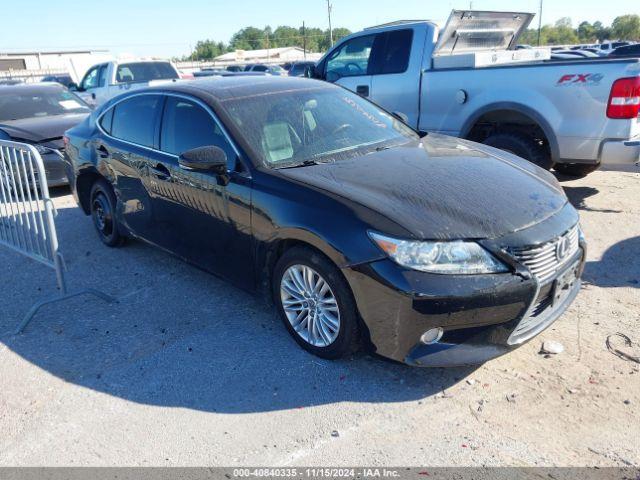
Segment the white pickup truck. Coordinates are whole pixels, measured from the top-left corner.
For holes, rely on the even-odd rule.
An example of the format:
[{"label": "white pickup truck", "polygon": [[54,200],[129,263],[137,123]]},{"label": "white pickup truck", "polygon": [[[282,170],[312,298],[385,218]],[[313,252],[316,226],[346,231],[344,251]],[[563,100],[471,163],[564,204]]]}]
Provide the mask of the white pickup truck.
[{"label": "white pickup truck", "polygon": [[92,66],[85,74],[81,82],[77,85],[70,87],[91,106],[96,106],[119,94],[135,89],[157,84],[162,82],[179,80],[179,74],[175,67],[168,61],[154,60],[146,60],[144,61],[132,61],[120,62],[112,61]]},{"label": "white pickup truck", "polygon": [[640,59],[580,59],[564,61],[551,61],[549,49],[515,49],[518,38],[534,17],[530,13],[454,11],[442,31],[431,21],[402,21],[371,28],[344,38],[318,62],[315,77],[339,84],[371,99],[389,111],[397,114],[418,130],[438,132],[469,139],[512,152],[543,167],[574,175],[584,175],[604,164],[634,164],[640,160]]}]

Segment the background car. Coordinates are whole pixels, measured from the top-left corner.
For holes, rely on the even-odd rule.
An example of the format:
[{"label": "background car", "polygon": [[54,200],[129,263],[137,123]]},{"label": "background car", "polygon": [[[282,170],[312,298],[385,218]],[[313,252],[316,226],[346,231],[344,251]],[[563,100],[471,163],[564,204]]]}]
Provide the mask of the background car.
[{"label": "background car", "polygon": [[63,153],[64,149],[63,136],[64,131],[82,122],[92,111],[85,102],[61,85],[52,83],[39,83],[0,87],[0,139],[10,140],[34,145],[43,159],[49,186],[60,186],[68,183],[64,166]]},{"label": "background car", "polygon": [[74,82],[70,75],[49,75],[42,78],[41,82],[52,82],[61,84],[68,88],[74,84]]},{"label": "background car", "polygon": [[611,57],[640,57],[640,44],[635,44],[619,47],[612,51],[609,55]]},{"label": "background car", "polygon": [[244,71],[249,72],[260,72],[276,76],[284,76],[288,74],[285,69],[278,65],[253,64],[246,65]]},{"label": "background car", "polygon": [[299,77],[304,77],[311,78],[313,75],[313,70],[316,64],[313,62],[307,61],[309,62],[293,62],[288,72],[288,76]]}]

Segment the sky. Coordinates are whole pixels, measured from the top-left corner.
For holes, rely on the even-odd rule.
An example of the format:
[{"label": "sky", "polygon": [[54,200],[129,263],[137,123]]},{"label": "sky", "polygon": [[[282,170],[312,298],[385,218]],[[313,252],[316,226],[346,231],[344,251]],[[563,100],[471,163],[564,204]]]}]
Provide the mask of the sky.
[{"label": "sky", "polygon": [[[106,49],[117,55],[124,54],[143,56],[174,57],[188,54],[198,40],[209,39],[228,42],[233,33],[245,26],[263,27],[269,24],[274,28],[280,25],[301,26],[304,21],[308,27],[328,28],[326,0],[128,0],[109,0],[98,2],[71,0],[21,0],[13,1],[0,31],[0,53],[14,51],[84,49]],[[332,23],[334,27],[344,27],[356,31],[368,26],[400,19],[430,19],[443,23],[452,9],[468,9],[471,3],[476,10],[502,10],[538,12],[540,0],[398,0],[392,1],[332,0]],[[629,13],[640,14],[640,0],[544,0],[542,21],[550,24],[562,17],[571,17],[575,26],[583,20],[593,22],[599,20],[608,26],[616,16]],[[537,25],[537,15],[532,22]]]}]

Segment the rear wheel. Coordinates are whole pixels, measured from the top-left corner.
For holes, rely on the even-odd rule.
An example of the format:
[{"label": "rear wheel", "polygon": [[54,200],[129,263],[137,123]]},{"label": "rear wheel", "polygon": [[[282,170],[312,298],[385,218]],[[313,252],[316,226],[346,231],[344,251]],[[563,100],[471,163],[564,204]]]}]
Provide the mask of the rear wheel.
[{"label": "rear wheel", "polygon": [[115,214],[116,200],[115,194],[109,184],[104,180],[99,180],[92,186],[91,195],[90,212],[97,232],[100,239],[104,244],[110,247],[117,247],[123,245],[125,241],[125,237],[121,235]]},{"label": "rear wheel", "polygon": [[554,169],[558,172],[567,175],[577,177],[583,177],[593,172],[599,168],[599,164],[570,164],[555,164]]},{"label": "rear wheel", "polygon": [[337,268],[328,259],[318,252],[308,247],[295,247],[283,254],[275,266],[273,280],[273,296],[285,326],[298,344],[308,351],[323,358],[332,359],[340,358],[353,351],[358,346],[357,311],[349,286]]},{"label": "rear wheel", "polygon": [[533,163],[544,169],[549,170],[553,167],[553,162],[546,148],[537,140],[519,131],[509,131],[492,134],[483,141],[484,144],[512,153]]}]

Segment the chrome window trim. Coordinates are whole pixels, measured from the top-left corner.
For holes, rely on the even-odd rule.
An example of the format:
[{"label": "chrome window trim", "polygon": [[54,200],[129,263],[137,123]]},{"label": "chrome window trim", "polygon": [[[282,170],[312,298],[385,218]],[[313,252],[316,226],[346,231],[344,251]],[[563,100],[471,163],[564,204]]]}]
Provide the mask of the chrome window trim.
[{"label": "chrome window trim", "polygon": [[114,136],[106,132],[102,127],[100,123],[104,115],[121,103],[129,99],[140,96],[147,95],[163,96],[166,97],[170,96],[190,101],[202,107],[209,115],[222,132],[225,138],[234,150],[238,160],[243,165],[244,171],[235,173],[250,177],[250,170],[247,166],[238,148],[224,125],[213,111],[207,104],[196,98],[185,94],[172,92],[154,91],[146,91],[132,94],[120,99],[111,105],[101,113],[96,119],[96,125],[99,131],[108,138],[139,148],[162,154],[178,160],[180,156],[151,147],[134,143]]}]

